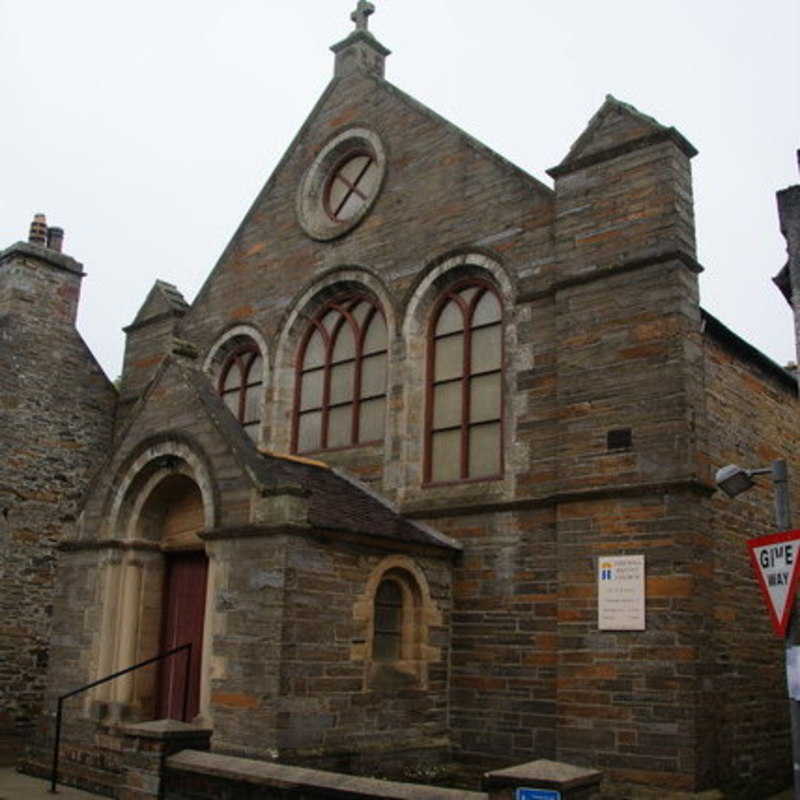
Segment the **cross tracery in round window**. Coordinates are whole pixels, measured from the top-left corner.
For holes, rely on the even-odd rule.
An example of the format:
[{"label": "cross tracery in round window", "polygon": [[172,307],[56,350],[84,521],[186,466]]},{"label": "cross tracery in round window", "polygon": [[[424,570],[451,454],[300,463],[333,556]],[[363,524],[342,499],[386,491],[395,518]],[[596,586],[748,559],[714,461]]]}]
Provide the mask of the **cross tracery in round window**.
[{"label": "cross tracery in round window", "polygon": [[331,219],[338,222],[348,221],[354,217],[369,203],[379,184],[380,172],[374,158],[370,154],[362,153],[346,160],[337,167],[329,181],[326,194],[325,204],[326,210]]},{"label": "cross tracery in round window", "polygon": [[324,145],[304,174],[298,186],[296,202],[298,223],[310,237],[319,241],[330,241],[346,234],[357,226],[377,200],[386,175],[387,156],[379,136],[373,131],[363,128],[350,128],[337,135]]},{"label": "cross tracery in round window", "polygon": [[299,352],[294,424],[293,451],[300,452],[339,448],[383,440],[386,387],[387,337],[386,323],[379,307],[371,300],[363,296],[348,295],[326,305],[315,317],[305,335]]}]

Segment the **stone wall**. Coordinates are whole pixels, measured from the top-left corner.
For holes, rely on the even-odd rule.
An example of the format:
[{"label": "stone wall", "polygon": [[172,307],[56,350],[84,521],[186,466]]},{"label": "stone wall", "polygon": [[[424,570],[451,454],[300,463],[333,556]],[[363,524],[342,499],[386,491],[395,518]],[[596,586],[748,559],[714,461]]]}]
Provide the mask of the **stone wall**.
[{"label": "stone wall", "polygon": [[[716,766],[718,782],[736,793],[747,783],[778,786],[789,784],[791,772],[783,641],[774,633],[747,555],[746,539],[776,532],[773,505],[774,493],[769,474],[758,478],[755,487],[731,500],[720,491],[707,503],[707,519],[712,534],[708,544],[714,554],[708,563],[710,571],[697,579],[714,582],[713,600],[707,612],[713,619],[707,665],[709,684],[702,698],[709,714],[708,727],[716,730],[716,739],[709,734],[708,748],[717,747],[709,756]],[[800,455],[797,438],[797,391],[790,378],[762,360],[743,357],[742,344],[710,320],[705,342],[709,462],[716,468],[733,462],[746,468],[769,467],[774,459],[785,459],[789,466],[794,527],[800,511]]]},{"label": "stone wall", "polygon": [[[335,543],[335,534],[319,544],[319,531],[312,537],[303,534],[214,540],[208,548],[216,565],[214,667],[211,700],[215,751],[348,770],[382,763],[385,752],[393,752],[392,765],[401,770],[404,751],[412,762],[439,761],[448,754],[447,708],[450,590],[449,563],[436,558],[388,556],[368,547]],[[400,665],[407,671],[382,674],[371,656],[371,610],[370,577],[391,566],[419,572],[423,592],[416,622],[426,631],[416,660]]]},{"label": "stone wall", "polygon": [[49,649],[52,640],[53,586],[57,557],[55,548],[74,521],[82,493],[109,448],[117,394],[74,327],[81,276],[81,265],[68,257],[35,245],[17,244],[0,254],[0,492],[2,496],[0,523],[0,707],[0,734],[12,732],[27,736],[42,705]]}]

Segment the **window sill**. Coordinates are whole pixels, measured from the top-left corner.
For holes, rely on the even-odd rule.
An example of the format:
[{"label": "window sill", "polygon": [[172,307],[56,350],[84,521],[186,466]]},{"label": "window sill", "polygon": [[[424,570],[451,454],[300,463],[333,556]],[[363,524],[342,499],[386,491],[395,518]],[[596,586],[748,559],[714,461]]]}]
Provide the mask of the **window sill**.
[{"label": "window sill", "polygon": [[378,445],[383,445],[384,441],[383,438],[371,441],[331,448],[319,449],[304,451],[293,451],[292,455],[311,458],[317,455],[322,455],[332,453],[344,452],[344,451],[361,449]]},{"label": "window sill", "polygon": [[421,484],[421,488],[424,489],[481,483],[502,481],[504,477],[503,473],[499,473],[494,475],[460,479],[445,481],[426,481]]}]

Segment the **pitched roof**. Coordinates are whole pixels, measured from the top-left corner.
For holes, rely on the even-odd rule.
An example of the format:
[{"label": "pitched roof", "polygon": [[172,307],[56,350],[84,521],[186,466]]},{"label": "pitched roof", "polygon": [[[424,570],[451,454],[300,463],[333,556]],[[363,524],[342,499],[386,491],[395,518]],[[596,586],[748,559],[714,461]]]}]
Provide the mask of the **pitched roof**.
[{"label": "pitched roof", "polygon": [[154,318],[167,314],[178,316],[183,316],[190,306],[175,285],[162,280],[156,280],[139,310],[129,328],[142,324]]},{"label": "pitched roof", "polygon": [[586,128],[576,140],[561,163],[547,172],[554,178],[577,168],[626,152],[644,144],[652,144],[665,140],[671,140],[690,158],[697,154],[697,150],[677,129],[663,125],[653,118],[643,113],[630,104],[621,101],[609,94],[602,105],[590,120]]},{"label": "pitched roof", "polygon": [[462,549],[460,543],[424,524],[404,517],[384,498],[344,472],[317,461],[258,450],[214,390],[206,376],[196,369],[183,368],[184,374],[195,389],[202,404],[255,486],[266,493],[296,492],[304,494],[309,499],[309,522],[314,528],[345,531],[382,539],[389,539],[457,551]]}]

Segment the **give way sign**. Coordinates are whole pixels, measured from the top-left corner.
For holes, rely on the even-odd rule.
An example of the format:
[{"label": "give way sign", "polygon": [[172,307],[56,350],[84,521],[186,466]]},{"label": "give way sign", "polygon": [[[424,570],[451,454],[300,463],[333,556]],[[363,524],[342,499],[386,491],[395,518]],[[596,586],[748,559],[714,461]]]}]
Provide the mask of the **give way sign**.
[{"label": "give way sign", "polygon": [[751,539],[747,543],[752,565],[756,574],[775,632],[780,636],[785,636],[794,603],[798,577],[798,564],[800,564],[800,530],[794,530]]}]

